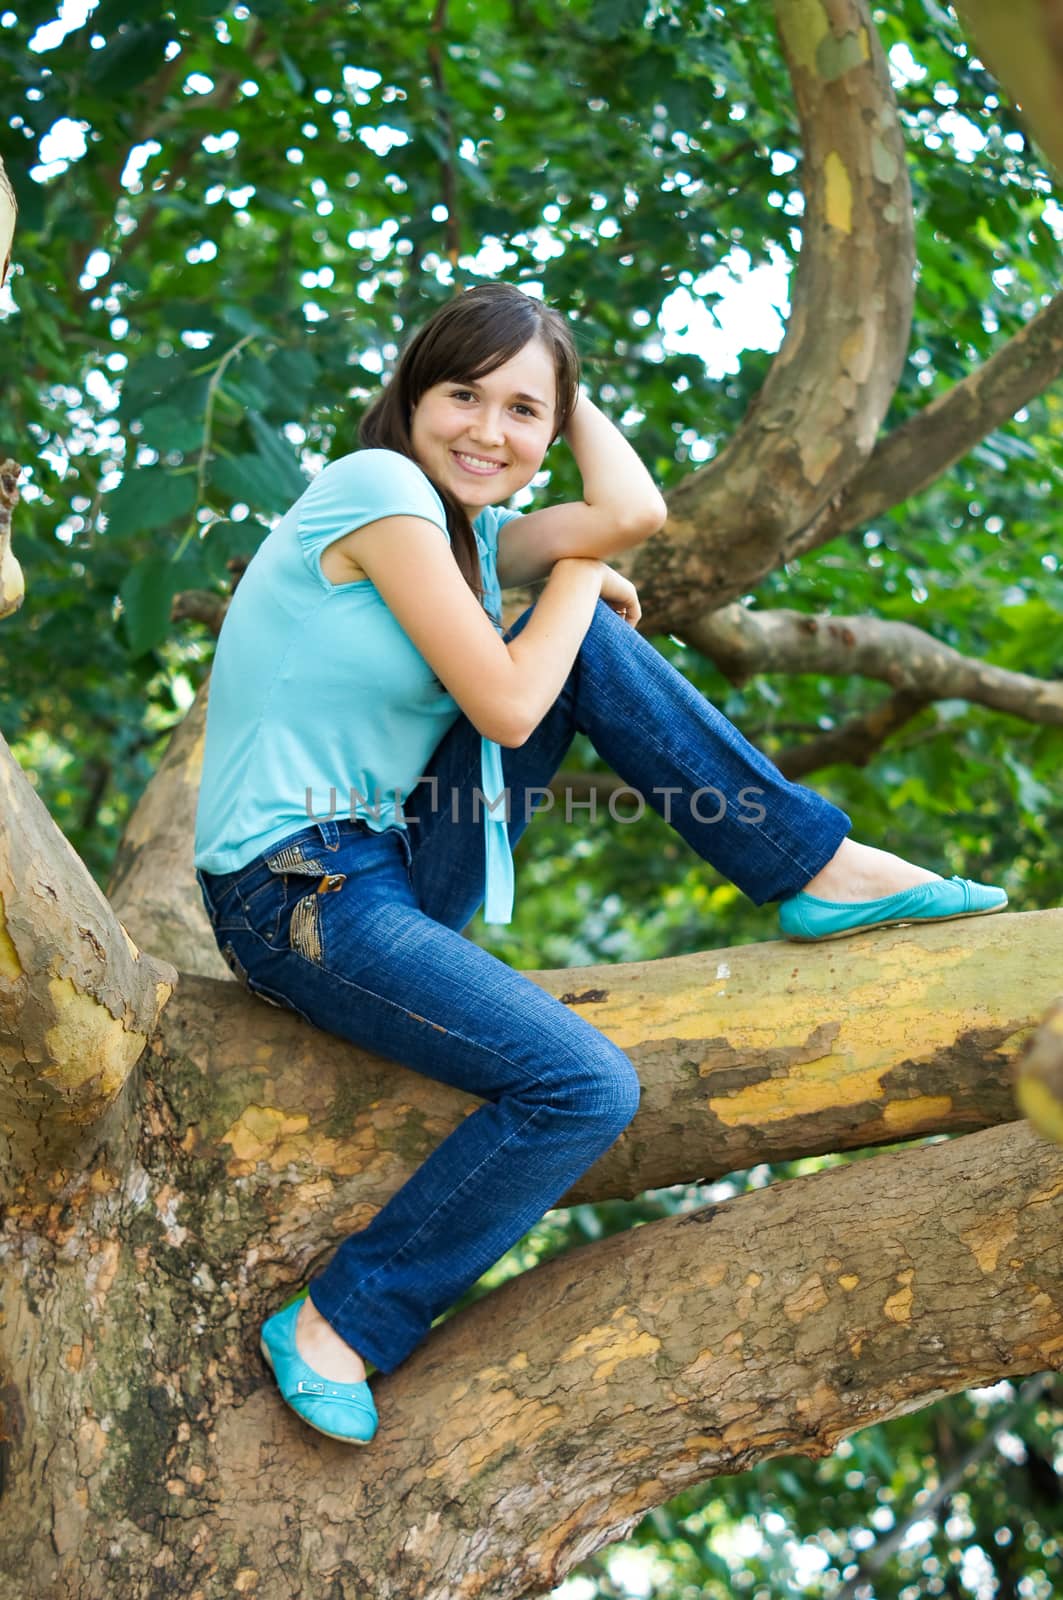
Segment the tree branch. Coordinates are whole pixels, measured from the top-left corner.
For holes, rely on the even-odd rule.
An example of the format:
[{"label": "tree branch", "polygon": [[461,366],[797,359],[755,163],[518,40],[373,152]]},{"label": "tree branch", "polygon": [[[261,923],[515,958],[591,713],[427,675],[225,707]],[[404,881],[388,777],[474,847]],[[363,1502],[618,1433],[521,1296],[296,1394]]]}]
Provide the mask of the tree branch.
[{"label": "tree branch", "polygon": [[645,631],[683,631],[705,607],[719,605],[750,588],[782,561],[785,544],[832,500],[867,459],[895,390],[906,353],[913,295],[913,218],[904,147],[886,62],[865,0],[829,0],[814,6],[776,0],[776,17],[794,89],[804,151],[805,217],[786,336],[766,381],[734,437],[714,461],[685,478],[670,494],[667,527],[642,547],[631,568],[642,593]]},{"label": "tree branch", "polygon": [[[107,885],[107,895],[115,911],[138,942],[173,963],[182,971],[229,981],[231,976],[220,956],[204,910],[192,863],[195,816],[202,766],[209,678],[203,683],[192,706],[172,734],[163,756],[126,824]],[[229,603],[221,597],[212,597],[222,609]]]},{"label": "tree branch", "polygon": [[2,158],[0,158],[0,289],[4,285],[9,270],[15,223],[17,215],[17,204],[15,195],[5,170]]},{"label": "tree branch", "polygon": [[820,546],[844,532],[863,525],[927,487],[994,429],[1006,423],[1019,409],[1039,395],[1063,373],[1063,296],[1060,292],[990,358],[913,417],[882,439],[866,464],[809,524],[789,536],[781,559],[789,559]]},{"label": "tree branch", "polygon": [[[12,516],[19,499],[18,484],[21,468],[15,460],[5,459],[0,462],[0,619],[11,614],[21,606],[24,596],[24,582],[20,565],[11,550]],[[0,157],[0,290],[5,283],[9,267],[17,210],[15,196]]]},{"label": "tree branch", "polygon": [[685,631],[685,640],[702,651],[738,686],[759,672],[810,673],[878,678],[924,702],[947,698],[963,699],[1039,723],[1063,725],[1063,681],[1040,679],[969,658],[910,624],[863,616],[814,616],[787,609],[761,611],[734,604],[708,615]]},{"label": "tree branch", "polygon": [[448,210],[445,227],[446,255],[456,272],[461,251],[461,227],[457,201],[457,187],[454,160],[452,118],[446,90],[441,42],[445,37],[448,0],[437,0],[430,27],[427,51],[432,84],[436,95],[443,148],[440,160],[443,202]]},{"label": "tree branch", "polygon": [[100,1130],[155,1029],[177,979],[173,968],[139,952],[83,864],[57,828],[0,737],[0,805],[7,825],[0,832],[0,1175],[6,1191],[22,1182],[31,1190],[57,1165],[77,1166],[83,1155],[106,1142]]},{"label": "tree branch", "polygon": [[1063,3],[1059,0],[1016,0],[1015,4],[1003,8],[994,0],[959,0],[956,10],[973,36],[979,53],[1017,101],[1039,142],[1059,173],[1063,174],[1063,129],[1058,109],[1063,95]]},{"label": "tree branch", "polygon": [[21,471],[19,464],[11,459],[0,460],[0,618],[10,615],[20,608],[24,598],[24,581],[21,567],[11,549],[13,511],[19,500],[18,481]]},{"label": "tree branch", "polygon": [[[631,1127],[559,1203],[572,1204],[717,1178],[755,1165],[989,1126],[1018,1116],[1010,1083],[1020,1044],[1058,994],[1063,950],[1063,911],[1052,911],[874,933],[848,941],[845,951],[768,942],[665,960],[528,974],[530,980],[581,1013],[630,1056],[643,1086],[639,1111]],[[259,1260],[284,1261],[291,1276],[306,1270],[355,1226],[364,1225],[478,1101],[307,1026],[300,1018],[247,995],[236,985],[186,977],[162,1022],[170,1144],[190,1152],[186,1176],[168,1180],[184,1197],[174,1214],[201,1239],[223,1238],[226,1251],[211,1270],[235,1282],[247,1274],[249,1239]]]},{"label": "tree branch", "polygon": [[881,703],[804,742],[781,750],[772,758],[784,775],[792,780],[799,780],[824,767],[839,763],[864,767],[893,733],[920,713],[931,702],[921,693],[903,690],[890,696]]},{"label": "tree branch", "polygon": [[191,620],[202,622],[216,638],[219,634],[229,603],[229,598],[212,591],[188,590],[175,594],[171,607],[171,621],[176,622]]}]

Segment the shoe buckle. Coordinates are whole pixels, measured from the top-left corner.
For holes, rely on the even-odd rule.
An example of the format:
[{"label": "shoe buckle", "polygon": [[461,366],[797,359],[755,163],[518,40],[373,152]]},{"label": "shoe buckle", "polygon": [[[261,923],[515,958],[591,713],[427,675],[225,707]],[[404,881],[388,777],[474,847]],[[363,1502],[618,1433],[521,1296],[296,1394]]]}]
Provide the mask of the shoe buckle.
[{"label": "shoe buckle", "polygon": [[297,1392],[301,1393],[320,1394],[325,1394],[325,1382],[317,1381],[300,1380],[297,1385]]}]

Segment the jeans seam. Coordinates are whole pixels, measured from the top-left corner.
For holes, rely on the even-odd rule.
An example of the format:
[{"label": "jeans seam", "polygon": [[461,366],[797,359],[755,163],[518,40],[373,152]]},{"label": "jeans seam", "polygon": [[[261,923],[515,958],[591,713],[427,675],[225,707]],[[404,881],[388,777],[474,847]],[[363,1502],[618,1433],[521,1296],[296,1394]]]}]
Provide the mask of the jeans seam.
[{"label": "jeans seam", "polygon": [[[289,948],[279,953],[286,957],[291,957],[303,964],[316,976],[326,973],[331,981],[377,1001],[383,1005],[409,1019],[413,1015],[401,1004],[366,987],[337,972],[325,965],[311,962],[297,950]],[[505,1053],[495,1050],[482,1040],[472,1038],[453,1028],[447,1028],[425,1016],[424,1021],[446,1033],[448,1037],[455,1039],[475,1050],[481,1050],[520,1073],[527,1087],[542,1089],[548,1087],[542,1078],[532,1076],[528,1077],[519,1063]],[[245,928],[241,930],[256,938],[274,955],[278,954],[277,950],[266,942],[255,930]],[[594,1029],[606,1043],[611,1044],[607,1037],[598,1030]],[[281,990],[273,988],[271,993],[282,994]],[[295,1008],[294,1003],[285,996],[287,1003]],[[567,1006],[561,1008],[569,1015]],[[250,974],[252,981],[256,981],[254,974]],[[311,1026],[320,1027],[320,1024],[312,1023]],[[331,1035],[342,1039],[342,1035]],[[406,1070],[417,1071],[415,1067]],[[475,1091],[461,1091],[469,1094]],[[329,1032],[328,1028],[320,1031]],[[586,1024],[593,1028],[593,1024]]]}]

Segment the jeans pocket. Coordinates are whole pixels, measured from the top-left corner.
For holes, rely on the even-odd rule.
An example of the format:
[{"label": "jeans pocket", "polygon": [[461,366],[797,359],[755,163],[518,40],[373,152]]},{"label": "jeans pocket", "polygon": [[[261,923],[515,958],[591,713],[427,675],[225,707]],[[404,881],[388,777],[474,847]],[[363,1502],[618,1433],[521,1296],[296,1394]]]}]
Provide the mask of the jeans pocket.
[{"label": "jeans pocket", "polygon": [[269,876],[256,875],[243,897],[243,908],[249,927],[274,949],[289,948],[317,964],[322,962],[321,916],[322,898],[343,888],[347,874],[332,871],[320,852],[307,845],[286,847],[264,858],[263,865]]}]

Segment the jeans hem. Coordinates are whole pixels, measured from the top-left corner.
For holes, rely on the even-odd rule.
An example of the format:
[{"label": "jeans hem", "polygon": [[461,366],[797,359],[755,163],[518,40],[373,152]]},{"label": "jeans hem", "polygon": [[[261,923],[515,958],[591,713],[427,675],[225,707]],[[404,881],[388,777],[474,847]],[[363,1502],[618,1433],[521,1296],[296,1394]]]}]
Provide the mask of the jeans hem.
[{"label": "jeans hem", "polygon": [[[377,1344],[372,1334],[356,1331],[353,1337],[337,1324],[337,1311],[319,1303],[315,1293],[315,1286],[320,1280],[312,1280],[309,1285],[309,1297],[317,1310],[341,1338],[365,1360],[369,1361],[382,1373],[390,1373],[408,1356],[420,1341],[422,1335],[407,1336],[406,1347],[400,1356],[387,1353],[385,1347]],[[346,1307],[353,1297],[348,1295],[341,1304]]]}]

